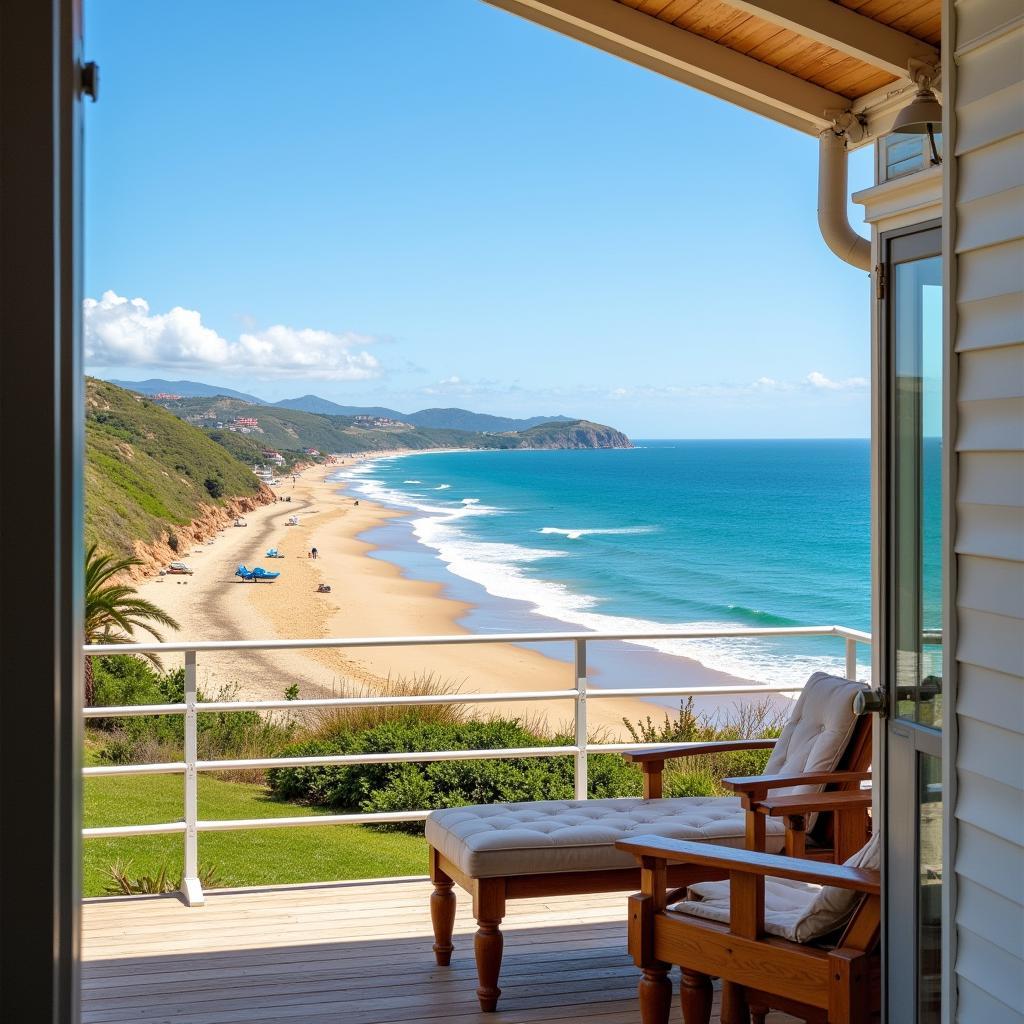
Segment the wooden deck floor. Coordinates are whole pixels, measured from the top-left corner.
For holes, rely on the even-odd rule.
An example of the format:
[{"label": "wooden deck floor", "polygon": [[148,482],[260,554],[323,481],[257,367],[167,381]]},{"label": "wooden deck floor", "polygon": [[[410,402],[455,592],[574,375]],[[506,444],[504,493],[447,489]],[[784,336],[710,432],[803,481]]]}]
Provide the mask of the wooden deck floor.
[{"label": "wooden deck floor", "polygon": [[[83,939],[83,1024],[106,1022],[208,1024],[226,1022],[371,1024],[427,1022],[434,1024],[507,1024],[519,1022],[592,1021],[596,1024],[634,1024],[639,1020],[634,996],[638,973],[625,952],[625,897],[619,894],[512,902],[504,927],[506,942],[502,981],[503,994],[497,1014],[482,1015],[477,1008],[468,899],[460,899],[453,962],[448,969],[433,965],[426,879],[394,880],[211,892],[205,907],[188,909],[174,897],[136,897],[85,901]],[[777,1014],[772,1024],[793,1019]]]}]

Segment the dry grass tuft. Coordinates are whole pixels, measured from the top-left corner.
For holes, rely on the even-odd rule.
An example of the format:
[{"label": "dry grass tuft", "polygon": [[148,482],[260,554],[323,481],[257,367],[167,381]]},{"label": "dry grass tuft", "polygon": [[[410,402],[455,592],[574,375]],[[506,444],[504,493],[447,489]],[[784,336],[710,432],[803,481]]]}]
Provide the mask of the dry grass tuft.
[{"label": "dry grass tuft", "polygon": [[[295,720],[301,730],[303,740],[328,740],[340,734],[364,731],[386,723],[404,720],[413,712],[420,721],[440,725],[452,725],[465,722],[470,716],[466,705],[454,703],[385,706],[373,705],[346,707],[305,708],[295,711]],[[333,696],[361,698],[443,696],[452,696],[461,692],[461,684],[453,680],[443,679],[429,671],[409,677],[389,675],[383,683],[374,686],[344,682],[335,685]]]}]

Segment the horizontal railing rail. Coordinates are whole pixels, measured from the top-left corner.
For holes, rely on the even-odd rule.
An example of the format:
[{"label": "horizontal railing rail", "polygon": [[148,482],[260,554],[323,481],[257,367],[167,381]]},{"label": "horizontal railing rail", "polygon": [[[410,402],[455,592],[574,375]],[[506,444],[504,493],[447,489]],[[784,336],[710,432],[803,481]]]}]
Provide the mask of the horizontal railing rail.
[{"label": "horizontal railing rail", "polygon": [[[574,760],[574,791],[576,799],[587,799],[587,756],[664,745],[656,743],[593,743],[588,740],[587,700],[618,697],[717,696],[799,693],[803,686],[745,685],[591,688],[588,684],[587,643],[614,641],[641,643],[652,640],[763,639],[802,637],[831,637],[845,640],[845,677],[856,678],[858,644],[871,644],[871,634],[839,625],[737,629],[679,629],[659,631],[522,633],[275,640],[205,641],[85,645],[84,655],[184,653],[184,703],[83,708],[84,719],[156,715],[184,715],[184,760],[140,765],[101,765],[82,768],[84,778],[140,775],[181,774],[184,778],[183,819],[171,822],[83,828],[84,838],[106,838],[168,834],[184,834],[183,898],[191,906],[204,902],[199,878],[198,841],[199,832],[270,828],[423,821],[429,810],[376,813],[319,814],[253,819],[201,820],[198,813],[198,773],[214,771],[364,764],[426,763],[434,761],[572,756]],[[449,646],[453,645],[569,643],[573,644],[573,687],[557,690],[321,698],[286,700],[198,701],[197,655],[210,652]],[[198,758],[198,714],[212,713],[358,707],[408,707],[453,704],[471,705],[572,699],[575,709],[573,744],[515,748],[208,760]]]}]

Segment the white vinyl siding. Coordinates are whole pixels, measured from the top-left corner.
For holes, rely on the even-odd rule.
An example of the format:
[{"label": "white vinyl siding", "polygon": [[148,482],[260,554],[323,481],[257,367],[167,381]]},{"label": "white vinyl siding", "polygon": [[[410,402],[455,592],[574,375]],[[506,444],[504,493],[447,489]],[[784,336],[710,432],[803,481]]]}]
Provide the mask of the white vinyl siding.
[{"label": "white vinyl siding", "polygon": [[957,56],[954,91],[955,130],[949,143],[957,161],[953,182],[956,322],[955,347],[958,354],[956,526],[957,575],[955,872],[956,876],[956,1020],[966,1022],[1024,1021],[1024,345],[1024,18],[1019,0],[955,0],[945,39]]}]

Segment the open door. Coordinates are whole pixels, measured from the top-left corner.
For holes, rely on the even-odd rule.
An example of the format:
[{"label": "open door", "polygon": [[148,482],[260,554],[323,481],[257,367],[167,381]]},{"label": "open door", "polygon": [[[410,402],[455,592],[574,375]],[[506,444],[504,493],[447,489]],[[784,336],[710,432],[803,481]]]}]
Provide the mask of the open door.
[{"label": "open door", "polygon": [[0,694],[0,799],[5,827],[0,831],[0,923],[3,927],[4,954],[0,961],[0,1020],[70,1024],[78,1019],[78,907],[80,899],[80,814],[83,561],[82,512],[81,219],[81,93],[90,80],[81,67],[81,0],[4,0],[0,5],[0,415],[0,534],[5,540],[0,571],[0,648],[3,652]]},{"label": "open door", "polygon": [[879,525],[881,744],[883,830],[886,838],[885,891],[886,1019],[901,1024],[939,1024],[941,1011],[941,959],[943,860],[942,728],[943,724],[943,552],[944,378],[941,231],[935,224],[883,235],[881,243],[885,289],[881,321],[880,380],[881,387]]}]

